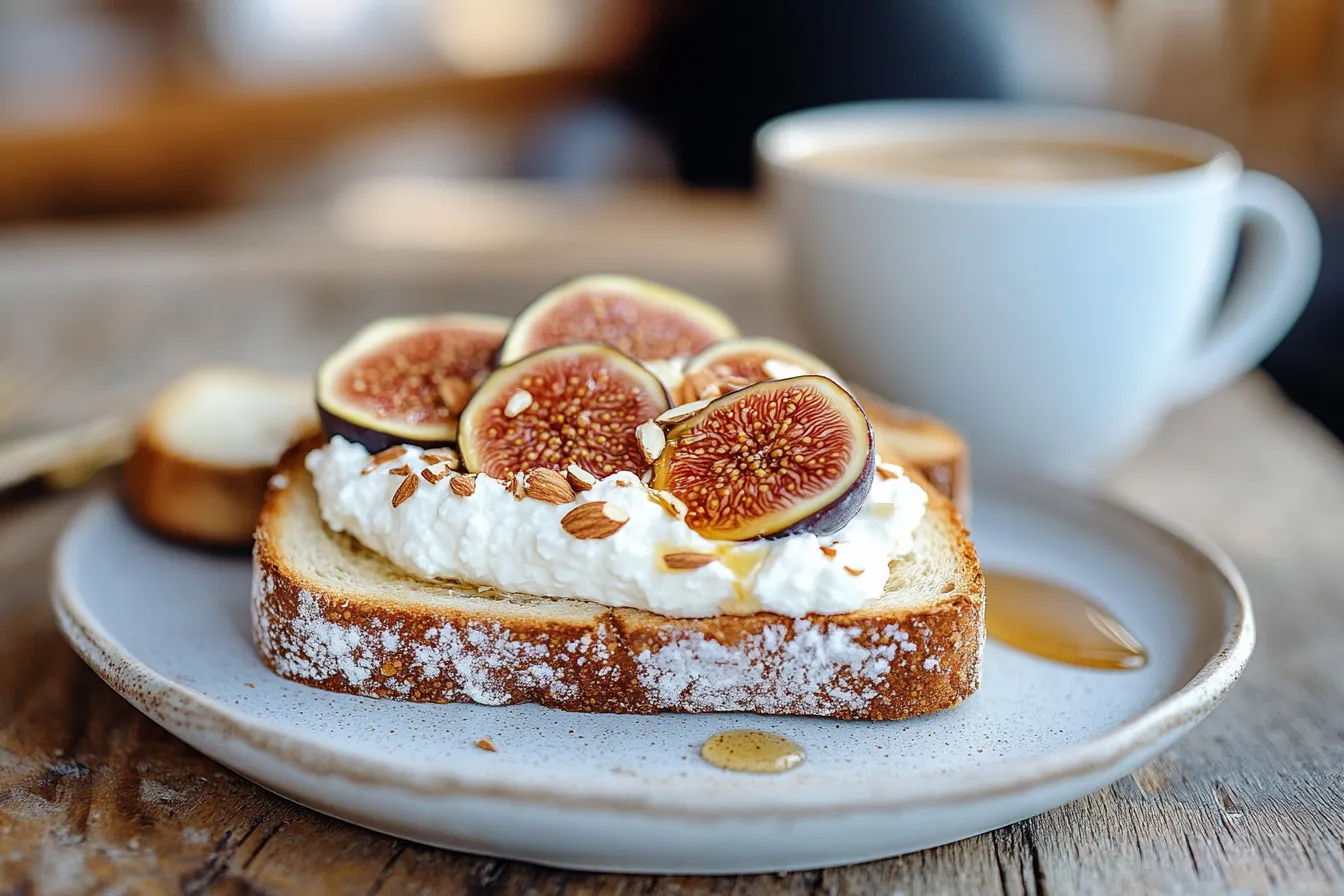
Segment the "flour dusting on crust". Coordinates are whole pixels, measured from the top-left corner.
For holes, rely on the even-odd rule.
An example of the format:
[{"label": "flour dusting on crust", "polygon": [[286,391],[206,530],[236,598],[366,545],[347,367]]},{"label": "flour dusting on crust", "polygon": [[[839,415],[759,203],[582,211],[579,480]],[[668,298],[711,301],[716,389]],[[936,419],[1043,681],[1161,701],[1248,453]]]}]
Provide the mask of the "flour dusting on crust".
[{"label": "flour dusting on crust", "polygon": [[[975,658],[961,663],[963,680],[953,683],[944,669],[944,648],[960,654],[962,642],[936,639],[923,619],[877,628],[851,627],[821,619],[781,619],[727,645],[699,630],[671,630],[633,647],[611,617],[604,616],[575,638],[512,630],[498,621],[462,620],[417,609],[414,624],[398,619],[396,611],[351,613],[348,603],[276,580],[258,561],[253,582],[253,615],[256,640],[267,663],[281,676],[320,687],[363,695],[438,702],[471,702],[494,705],[531,701],[568,709],[604,711],[740,711],[893,718],[928,710],[924,693],[969,693],[978,683],[978,645],[966,645]],[[909,687],[912,678],[927,686]],[[892,691],[895,680],[907,683]],[[960,698],[943,698],[947,706]]]}]

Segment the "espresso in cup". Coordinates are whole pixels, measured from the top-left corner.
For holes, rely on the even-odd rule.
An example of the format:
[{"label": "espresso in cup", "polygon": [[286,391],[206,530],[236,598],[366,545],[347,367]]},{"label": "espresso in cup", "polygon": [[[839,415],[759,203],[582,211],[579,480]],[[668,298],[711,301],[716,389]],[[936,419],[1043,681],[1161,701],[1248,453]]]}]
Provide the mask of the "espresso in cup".
[{"label": "espresso in cup", "polygon": [[1200,161],[1159,147],[1108,143],[1022,139],[964,139],[954,140],[900,140],[841,146],[818,151],[798,159],[798,167],[838,174],[851,174],[863,177],[920,177],[969,180],[1044,182],[1123,178],[1166,173],[1196,167]]}]

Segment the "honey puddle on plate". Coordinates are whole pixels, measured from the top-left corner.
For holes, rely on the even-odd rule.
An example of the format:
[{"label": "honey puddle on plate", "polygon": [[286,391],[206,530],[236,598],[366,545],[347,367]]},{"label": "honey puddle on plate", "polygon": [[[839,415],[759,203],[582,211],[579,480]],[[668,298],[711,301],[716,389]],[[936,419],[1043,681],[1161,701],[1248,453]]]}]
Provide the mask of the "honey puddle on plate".
[{"label": "honey puddle on plate", "polygon": [[701,747],[701,756],[708,762],[726,770],[765,774],[783,772],[796,767],[804,761],[806,753],[800,745],[773,733],[757,730],[729,730],[713,734]]},{"label": "honey puddle on plate", "polygon": [[[990,572],[985,574],[987,607],[986,624],[989,636],[1010,646],[1057,662],[1098,669],[1127,670],[1142,668],[1148,661],[1147,651],[1123,625],[1091,599],[1062,585],[1006,573]],[[701,755],[707,762],[727,770],[764,774],[785,772],[802,764],[806,754],[802,746],[771,732],[756,730],[727,730],[712,735],[701,747]],[[750,572],[749,564],[742,562],[740,574]]]},{"label": "honey puddle on plate", "polygon": [[986,624],[988,635],[1005,644],[1047,659],[1084,667],[1113,670],[1132,670],[1141,668],[1149,662],[1146,649],[1120,622],[1088,597],[1061,585],[1027,577],[998,572],[986,572]]}]

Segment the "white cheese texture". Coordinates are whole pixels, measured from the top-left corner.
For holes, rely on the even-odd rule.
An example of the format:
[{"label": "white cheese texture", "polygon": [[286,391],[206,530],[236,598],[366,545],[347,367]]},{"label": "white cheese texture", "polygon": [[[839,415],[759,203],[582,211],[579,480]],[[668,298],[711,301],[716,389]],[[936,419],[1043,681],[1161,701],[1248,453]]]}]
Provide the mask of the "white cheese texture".
[{"label": "white cheese texture", "polygon": [[[841,531],[821,538],[806,532],[766,541],[730,542],[706,539],[664,509],[632,472],[616,472],[565,505],[516,498],[504,483],[480,474],[473,495],[457,496],[445,480],[434,485],[422,479],[413,494],[394,509],[391,499],[404,478],[385,471],[406,464],[416,476],[426,467],[421,450],[407,445],[405,454],[365,475],[371,457],[363,447],[337,437],[307,456],[324,521],[334,531],[347,533],[403,570],[421,578],[456,580],[506,591],[591,600],[608,606],[638,608],[669,616],[696,617],[766,611],[794,617],[851,612],[882,595],[892,561],[913,551],[913,534],[925,514],[927,494],[904,474],[877,478],[859,513]],[[629,513],[628,522],[604,539],[577,539],[564,530],[560,522],[577,504],[602,500]],[[668,569],[661,557],[674,552],[713,553],[718,559],[693,570]]]}]

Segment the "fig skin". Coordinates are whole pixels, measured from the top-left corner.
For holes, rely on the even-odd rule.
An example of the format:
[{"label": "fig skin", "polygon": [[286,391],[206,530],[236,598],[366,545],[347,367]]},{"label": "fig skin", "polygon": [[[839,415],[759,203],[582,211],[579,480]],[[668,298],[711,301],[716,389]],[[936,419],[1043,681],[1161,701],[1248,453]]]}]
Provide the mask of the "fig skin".
[{"label": "fig skin", "polygon": [[[461,415],[457,446],[466,470],[500,478],[516,472],[547,468],[564,473],[572,463],[599,478],[623,469],[641,475],[651,467],[641,449],[635,427],[666,411],[671,403],[661,382],[636,360],[605,344],[578,343],[548,348],[496,369],[480,386]],[[556,377],[579,380],[577,385],[566,382],[563,394],[555,393]],[[516,397],[521,390],[528,393],[520,403]]]},{"label": "fig skin", "polygon": [[[689,418],[668,429],[666,447],[654,466],[653,487],[670,492],[690,507],[686,523],[707,538],[731,541],[773,539],[804,532],[823,537],[839,531],[856,516],[871,490],[875,472],[875,455],[871,424],[853,397],[835,381],[814,374],[752,384],[716,399]],[[798,451],[791,457],[796,471],[799,455],[806,458],[802,465],[814,468],[831,461],[799,442],[797,449],[777,440],[749,444],[749,454],[732,453],[743,460],[734,468],[707,471],[691,480],[685,469],[685,455],[704,448],[697,463],[719,463],[720,454],[711,451],[715,436],[708,434],[717,418],[722,436],[732,444],[741,443],[742,420],[761,417],[750,410],[753,404],[767,402],[774,396],[804,397],[808,393],[807,410],[833,417],[844,431],[826,432],[826,438],[848,438],[853,444],[841,470],[801,496],[787,496],[786,489],[773,488],[769,498],[780,502],[753,517],[740,510],[730,521],[706,517],[706,512],[698,512],[710,491],[751,475],[760,466],[769,470],[765,478],[791,465],[789,454],[778,460],[774,451]],[[710,494],[710,499],[730,502],[737,499],[741,508],[758,499],[739,483],[726,494]],[[790,432],[794,439],[813,438],[798,428],[805,423],[792,422]],[[781,408],[777,414],[795,413]]]},{"label": "fig skin", "polygon": [[338,416],[319,405],[318,414],[323,433],[330,439],[339,436],[350,442],[361,445],[372,455],[395,445],[401,444],[416,445],[420,447],[429,447],[428,440],[418,440],[404,436],[395,435],[365,426],[358,425]]},{"label": "fig skin", "polygon": [[[366,326],[323,362],[317,373],[316,388],[319,417],[327,437],[340,436],[362,445],[372,453],[400,443],[431,447],[451,443],[456,437],[458,414],[446,405],[439,391],[443,379],[460,379],[467,388],[491,367],[493,356],[510,325],[506,319],[488,315],[452,314],[422,317],[383,318]],[[435,337],[427,345],[438,354],[431,357],[402,355],[399,363],[387,361],[420,337]],[[375,401],[402,387],[406,392],[390,400],[406,405],[393,414],[380,409]],[[461,338],[459,357],[442,349],[442,339]],[[369,398],[358,394],[365,378],[376,381]]]},{"label": "fig skin", "polygon": [[584,342],[603,342],[643,362],[692,355],[721,340],[738,336],[737,326],[719,309],[695,297],[650,281],[619,275],[589,275],[561,283],[532,302],[517,316],[499,352],[498,363],[504,365],[551,346]]},{"label": "fig skin", "polygon": [[684,403],[699,399],[703,390],[713,384],[720,385],[725,393],[746,384],[780,378],[766,370],[771,360],[800,369],[793,375],[812,374],[823,376],[843,385],[839,375],[828,365],[812,354],[788,343],[767,337],[749,337],[724,340],[708,347],[688,360],[682,372],[683,379],[675,397]]}]

